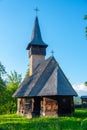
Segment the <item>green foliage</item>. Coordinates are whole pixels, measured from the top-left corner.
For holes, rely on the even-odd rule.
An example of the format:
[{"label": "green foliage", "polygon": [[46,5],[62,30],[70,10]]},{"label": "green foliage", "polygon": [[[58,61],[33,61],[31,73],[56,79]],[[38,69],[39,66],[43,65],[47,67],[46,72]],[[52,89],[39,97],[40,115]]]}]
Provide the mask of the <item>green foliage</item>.
[{"label": "green foliage", "polygon": [[20,83],[22,78],[20,74],[18,74],[15,70],[13,73],[12,71],[10,75],[7,75],[8,77],[7,76],[8,82],[6,86],[5,89],[4,88],[1,94],[0,101],[0,114],[13,113],[15,113],[17,109],[17,99],[12,97],[13,93],[15,92],[18,87]]},{"label": "green foliage", "polygon": [[18,86],[14,85],[16,84],[12,85],[12,84],[6,87],[5,96],[4,105],[5,109],[5,113],[15,113],[17,109],[17,99],[13,98],[12,96],[13,94],[16,90]]},{"label": "green foliage", "polygon": [[86,34],[87,32],[87,26],[86,28]]},{"label": "green foliage", "polygon": [[12,113],[16,112],[16,99],[14,98],[12,98],[12,94],[14,93],[15,87],[13,90],[13,85],[11,90],[11,86],[7,86],[3,91],[1,95],[0,102],[0,114]]},{"label": "green foliage", "polygon": [[6,73],[5,68],[1,63],[0,61],[0,112],[1,114],[3,110],[4,111],[3,107],[4,109],[4,96],[6,88],[6,84],[3,78]]},{"label": "green foliage", "polygon": [[6,95],[7,99],[6,104],[7,111],[8,109],[7,113],[12,113],[16,112],[17,108],[17,99],[13,98],[12,96],[13,94],[16,90],[21,82],[22,78],[20,74],[18,74],[15,70],[13,73],[12,71],[10,75],[8,75],[8,84],[6,88]]},{"label": "green foliage", "polygon": [[0,77],[2,77],[2,75],[6,74],[5,68],[0,61]]},{"label": "green foliage", "polygon": [[1,76],[0,79],[0,96],[2,92],[2,90],[3,92],[5,85],[6,87],[5,82],[2,78]]},{"label": "green foliage", "polygon": [[[86,38],[87,36],[87,25],[85,29],[86,33]],[[85,15],[84,18],[84,20],[87,20],[87,15]]]},{"label": "green foliage", "polygon": [[[13,94],[16,90],[21,82],[22,78],[22,76],[15,71],[11,72],[11,73],[6,75],[5,67],[1,64],[1,61],[0,64],[0,114],[12,113],[16,112],[17,106],[17,102],[16,104],[17,101],[18,100],[12,97]],[[7,80],[8,81],[4,81],[4,74],[6,76]]]},{"label": "green foliage", "polygon": [[25,77],[29,76],[30,72],[30,69],[29,66],[26,72]]},{"label": "green foliage", "polygon": [[84,17],[85,21],[87,19],[87,15],[85,15]]},{"label": "green foliage", "polygon": [[22,79],[21,74],[19,74],[15,71],[12,72],[12,70],[10,76],[8,73],[8,84],[12,84],[10,85],[14,84],[12,85],[16,84],[18,86],[20,83]]},{"label": "green foliage", "polygon": [[85,82],[84,85],[87,86],[87,82]]},{"label": "green foliage", "polygon": [[3,78],[3,75],[6,74],[5,68],[1,63],[0,61],[0,94],[1,96],[3,89],[4,91],[5,83],[5,82]]}]

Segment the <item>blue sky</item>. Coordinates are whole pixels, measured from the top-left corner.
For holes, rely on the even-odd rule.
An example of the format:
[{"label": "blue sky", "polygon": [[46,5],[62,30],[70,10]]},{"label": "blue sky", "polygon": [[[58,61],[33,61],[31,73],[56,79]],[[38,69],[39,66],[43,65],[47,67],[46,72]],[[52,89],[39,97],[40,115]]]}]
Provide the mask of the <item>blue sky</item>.
[{"label": "blue sky", "polygon": [[17,72],[22,74],[23,78],[25,74],[28,67],[29,62],[28,53],[26,49],[27,45],[29,42],[31,37],[33,25],[34,24],[35,14],[34,8],[38,7],[40,11],[38,13],[38,17],[43,41],[49,45],[47,49],[47,54],[46,58],[50,56],[51,54],[51,50],[54,50],[54,56],[58,62],[65,74],[72,84],[79,84],[84,83],[87,79],[87,41],[85,35],[85,26],[87,25],[87,21],[85,20],[84,19],[84,15],[87,14],[87,0],[0,0],[0,60],[5,67],[7,72],[10,73],[10,71],[16,70]]}]

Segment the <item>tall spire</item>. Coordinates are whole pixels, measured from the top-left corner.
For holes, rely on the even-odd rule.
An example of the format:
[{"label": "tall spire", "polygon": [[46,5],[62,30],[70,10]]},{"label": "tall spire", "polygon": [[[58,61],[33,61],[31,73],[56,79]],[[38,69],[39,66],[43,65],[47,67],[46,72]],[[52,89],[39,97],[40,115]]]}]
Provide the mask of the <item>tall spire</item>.
[{"label": "tall spire", "polygon": [[31,38],[31,42],[28,44],[27,49],[28,51],[30,48],[30,46],[35,45],[44,46],[46,48],[48,45],[47,44],[43,42],[40,30],[38,19],[38,17],[36,16],[34,24],[34,28],[33,29]]},{"label": "tall spire", "polygon": [[32,41],[37,42],[35,43],[41,42],[42,44],[42,39],[39,25],[38,21],[38,17],[36,16],[33,30],[31,40]]}]

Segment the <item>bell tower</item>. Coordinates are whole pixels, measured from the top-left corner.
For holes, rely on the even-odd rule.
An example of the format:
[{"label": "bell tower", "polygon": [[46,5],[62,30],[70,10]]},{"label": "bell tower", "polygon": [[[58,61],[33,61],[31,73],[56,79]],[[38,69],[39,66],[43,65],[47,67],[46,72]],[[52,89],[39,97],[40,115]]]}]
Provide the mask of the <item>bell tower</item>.
[{"label": "bell tower", "polygon": [[43,42],[40,30],[38,19],[37,15],[34,22],[34,25],[32,33],[31,40],[28,45],[26,49],[29,50],[30,65],[30,74],[31,76],[34,72],[34,71],[38,64],[39,64],[45,60],[46,50],[46,48],[49,46],[47,44]]}]

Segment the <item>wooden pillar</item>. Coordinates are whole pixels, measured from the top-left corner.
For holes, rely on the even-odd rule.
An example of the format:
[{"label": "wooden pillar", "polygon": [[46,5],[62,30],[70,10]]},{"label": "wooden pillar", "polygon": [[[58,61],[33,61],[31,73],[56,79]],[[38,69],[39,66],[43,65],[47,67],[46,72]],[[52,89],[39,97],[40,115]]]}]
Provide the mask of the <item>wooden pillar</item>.
[{"label": "wooden pillar", "polygon": [[34,99],[32,99],[32,113],[34,109]]},{"label": "wooden pillar", "polygon": [[42,116],[45,116],[46,112],[46,100],[44,96],[43,101],[43,109]]}]

